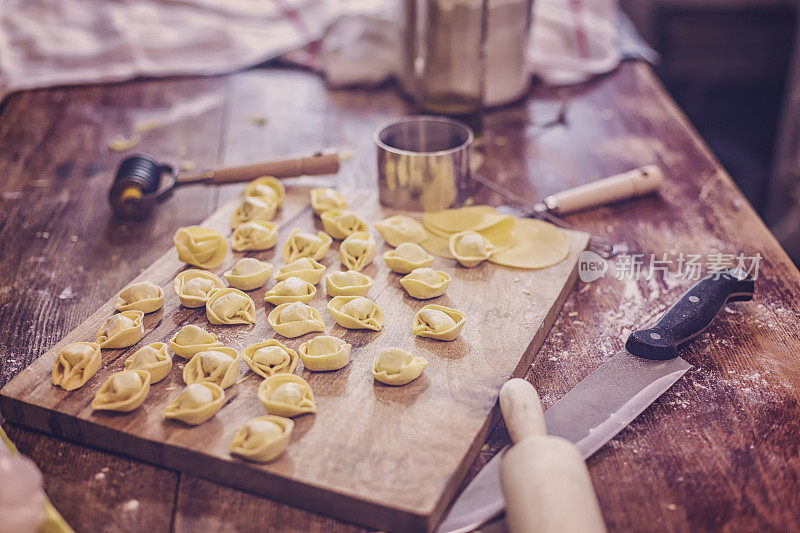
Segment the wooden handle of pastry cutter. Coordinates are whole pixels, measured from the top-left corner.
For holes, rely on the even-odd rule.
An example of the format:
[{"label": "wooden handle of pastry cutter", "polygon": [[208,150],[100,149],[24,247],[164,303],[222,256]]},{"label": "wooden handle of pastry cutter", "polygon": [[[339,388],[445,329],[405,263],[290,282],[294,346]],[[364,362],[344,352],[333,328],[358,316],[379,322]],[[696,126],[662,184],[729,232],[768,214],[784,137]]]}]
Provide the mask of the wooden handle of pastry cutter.
[{"label": "wooden handle of pastry cutter", "polygon": [[531,384],[521,379],[513,379],[505,383],[500,392],[500,405],[507,428],[514,443],[504,454],[500,469],[502,486],[506,504],[506,519],[509,530],[513,533],[601,533],[606,531],[600,510],[586,466],[578,450],[568,441],[559,437],[546,435],[544,417],[537,393]]},{"label": "wooden handle of pastry cutter", "polygon": [[633,170],[596,181],[546,197],[544,203],[550,211],[560,214],[566,214],[648,194],[658,189],[663,181],[663,171],[657,165],[648,165]]},{"label": "wooden handle of pastry cutter", "polygon": [[178,176],[178,183],[185,183],[199,181],[209,181],[215,184],[220,184],[249,181],[262,176],[272,176],[278,178],[287,178],[308,175],[316,175],[335,174],[339,171],[340,158],[338,153],[321,153],[306,157],[267,162],[235,167],[230,167],[199,172],[182,174]]}]

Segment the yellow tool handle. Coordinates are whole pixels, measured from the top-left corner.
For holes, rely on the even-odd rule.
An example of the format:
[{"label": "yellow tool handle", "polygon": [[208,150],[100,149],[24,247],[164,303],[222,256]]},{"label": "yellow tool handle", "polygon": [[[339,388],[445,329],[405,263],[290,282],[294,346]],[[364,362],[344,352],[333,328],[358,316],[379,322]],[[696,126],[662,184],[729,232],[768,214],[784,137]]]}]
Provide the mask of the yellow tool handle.
[{"label": "yellow tool handle", "polygon": [[262,176],[272,176],[278,178],[287,178],[308,175],[317,175],[334,174],[338,172],[340,160],[338,153],[320,153],[312,156],[260,163],[235,167],[231,167],[179,175],[177,179],[178,183],[184,183],[200,181],[208,181],[215,184],[220,184],[249,181]]},{"label": "yellow tool handle", "polygon": [[657,165],[649,165],[620,174],[599,180],[549,196],[544,199],[545,205],[552,211],[562,215],[644,195],[657,190],[663,182],[664,176],[662,171]]}]

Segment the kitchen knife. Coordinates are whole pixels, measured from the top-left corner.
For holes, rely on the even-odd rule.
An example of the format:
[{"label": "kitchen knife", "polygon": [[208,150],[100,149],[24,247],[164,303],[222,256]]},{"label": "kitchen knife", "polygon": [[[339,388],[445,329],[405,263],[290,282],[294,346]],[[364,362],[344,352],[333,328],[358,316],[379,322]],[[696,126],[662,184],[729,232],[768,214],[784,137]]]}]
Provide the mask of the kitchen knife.
[{"label": "kitchen knife", "polygon": [[[680,378],[692,366],[678,355],[678,347],[699,334],[708,327],[718,312],[729,302],[752,300],[755,281],[744,271],[733,269],[712,274],[704,278],[691,288],[659,318],[652,327],[631,333],[624,348],[588,376],[544,413],[547,433],[565,438],[575,444],[585,460],[618,433]],[[472,530],[503,511],[504,507],[499,471],[503,449],[475,477],[456,500],[436,532],[451,533]]]}]

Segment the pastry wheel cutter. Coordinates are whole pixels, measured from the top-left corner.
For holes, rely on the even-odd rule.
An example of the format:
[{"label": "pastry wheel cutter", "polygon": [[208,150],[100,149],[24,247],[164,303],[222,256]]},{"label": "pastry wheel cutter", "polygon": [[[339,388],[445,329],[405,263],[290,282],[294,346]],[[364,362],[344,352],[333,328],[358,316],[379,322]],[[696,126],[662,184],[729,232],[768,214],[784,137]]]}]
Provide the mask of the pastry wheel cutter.
[{"label": "pastry wheel cutter", "polygon": [[124,219],[144,219],[157,204],[169,198],[176,187],[191,184],[225,184],[252,180],[261,176],[272,176],[280,179],[308,175],[334,174],[339,171],[340,155],[334,152],[319,152],[309,156],[258,163],[249,165],[214,169],[188,173],[179,173],[173,166],[159,162],[149,154],[137,154],[129,156],[120,163],[109,193],[109,202],[116,215]]},{"label": "pastry wheel cutter", "polygon": [[[545,197],[543,201],[532,205],[528,200],[484,177],[474,173],[471,178],[515,204],[517,206],[498,206],[498,211],[523,217],[540,219],[566,229],[576,229],[560,216],[640,196],[656,191],[663,181],[663,173],[660,167],[653,165],[647,165],[633,170],[589,183]],[[602,237],[592,235],[588,248],[607,260],[626,250],[625,245],[615,244]]]}]

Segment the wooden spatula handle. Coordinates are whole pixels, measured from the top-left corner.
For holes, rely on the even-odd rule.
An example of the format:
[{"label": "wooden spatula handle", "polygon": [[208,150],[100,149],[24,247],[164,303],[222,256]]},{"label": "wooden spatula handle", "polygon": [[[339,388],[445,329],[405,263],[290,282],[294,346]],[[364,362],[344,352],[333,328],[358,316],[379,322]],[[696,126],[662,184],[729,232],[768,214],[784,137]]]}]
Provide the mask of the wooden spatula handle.
[{"label": "wooden spatula handle", "polygon": [[500,470],[503,492],[506,504],[507,525],[512,533],[603,533],[605,528],[587,469],[580,454],[572,444],[564,439],[546,435],[543,415],[537,392],[531,384],[521,379],[511,379],[503,386],[500,393],[500,405],[507,428],[514,443],[504,454]]},{"label": "wooden spatula handle", "polygon": [[546,197],[543,203],[554,212],[561,214],[565,214],[587,209],[647,194],[658,189],[663,181],[663,172],[657,165],[649,165],[596,181]]},{"label": "wooden spatula handle", "polygon": [[305,175],[317,175],[334,174],[338,172],[340,159],[338,153],[319,153],[311,156],[259,163],[250,165],[224,168],[188,174],[181,174],[178,178],[178,182],[207,181],[218,184],[249,181],[261,176],[271,176],[279,178],[299,177]]}]

